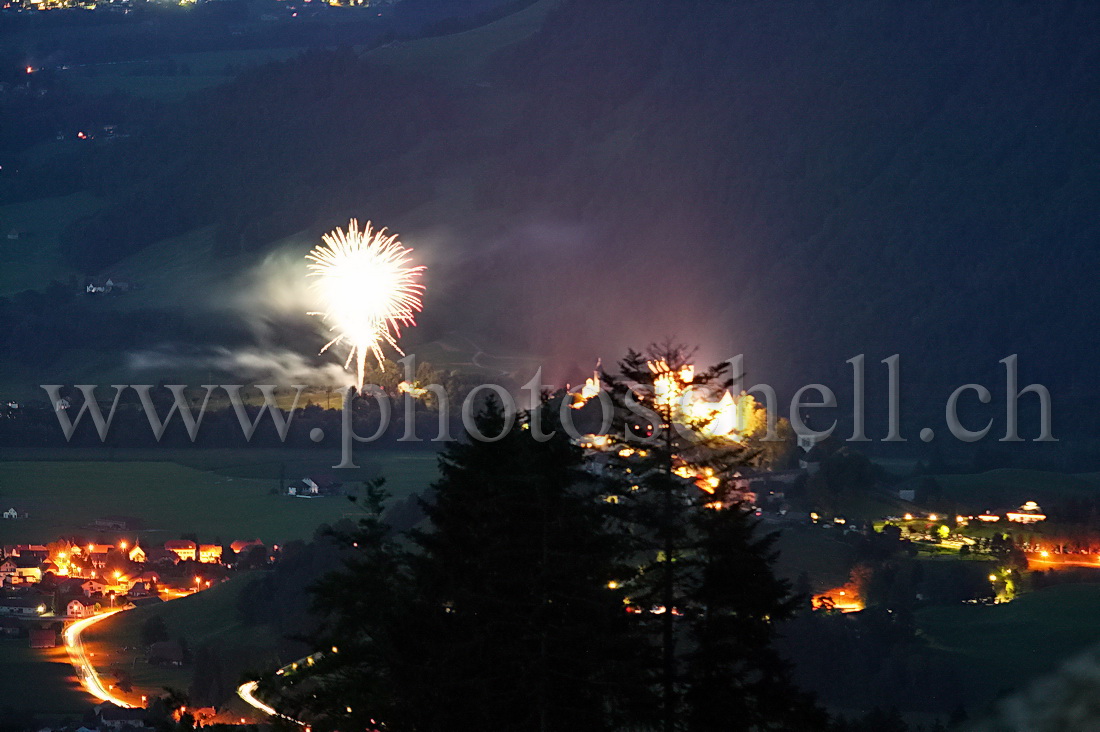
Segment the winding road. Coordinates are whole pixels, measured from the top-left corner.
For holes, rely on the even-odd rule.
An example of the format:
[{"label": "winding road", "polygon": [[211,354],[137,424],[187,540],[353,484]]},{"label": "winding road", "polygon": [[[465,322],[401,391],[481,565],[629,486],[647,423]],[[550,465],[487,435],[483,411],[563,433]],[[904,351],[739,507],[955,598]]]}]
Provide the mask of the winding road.
[{"label": "winding road", "polygon": [[[260,700],[255,696],[258,686],[258,681],[249,681],[239,686],[237,690],[238,697],[255,709],[270,716],[281,718],[308,729],[310,727],[305,723],[280,713],[274,708]],[[281,674],[288,670],[306,662],[309,657],[306,657],[283,667],[276,673]]]},{"label": "winding road", "polygon": [[134,708],[134,705],[112,694],[110,690],[105,686],[88,657],[81,638],[81,633],[89,627],[110,617],[123,610],[117,609],[75,621],[63,633],[65,645],[72,663],[76,669],[81,685],[91,694],[102,701],[109,702],[123,708]]},{"label": "winding road", "polygon": [[[65,646],[80,682],[86,691],[101,701],[108,702],[122,708],[136,708],[135,705],[113,694],[103,682],[90,660],[80,635],[88,628],[124,610],[117,609],[74,621],[63,633]],[[238,687],[237,694],[248,705],[266,715],[278,717],[308,728],[306,724],[282,714],[255,696],[259,683],[255,681],[249,681]],[[289,664],[279,671],[284,671],[307,661],[306,657],[293,664]]]}]

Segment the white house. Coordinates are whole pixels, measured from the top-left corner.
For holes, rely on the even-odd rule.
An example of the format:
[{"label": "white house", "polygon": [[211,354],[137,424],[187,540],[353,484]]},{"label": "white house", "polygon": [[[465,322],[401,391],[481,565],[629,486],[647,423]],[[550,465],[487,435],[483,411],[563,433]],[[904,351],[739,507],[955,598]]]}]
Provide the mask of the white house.
[{"label": "white house", "polygon": [[90,599],[72,599],[67,606],[67,615],[70,617],[83,618],[94,614],[95,610],[96,602]]},{"label": "white house", "polygon": [[19,518],[19,513],[14,508],[10,508],[2,513],[3,519],[15,519]]}]

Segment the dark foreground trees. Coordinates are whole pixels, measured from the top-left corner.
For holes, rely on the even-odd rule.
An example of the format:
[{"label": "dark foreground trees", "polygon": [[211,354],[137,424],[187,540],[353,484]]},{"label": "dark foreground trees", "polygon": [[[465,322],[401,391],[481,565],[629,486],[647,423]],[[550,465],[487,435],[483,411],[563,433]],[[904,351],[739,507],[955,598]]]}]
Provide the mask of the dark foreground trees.
[{"label": "dark foreground trees", "polygon": [[[790,683],[787,667],[772,647],[775,623],[793,610],[788,587],[771,573],[772,537],[761,535],[739,503],[700,491],[683,473],[689,446],[659,434],[669,423],[660,413],[633,437],[659,437],[630,450],[614,442],[600,455],[584,454],[556,423],[557,402],[551,401],[513,426],[499,405],[489,404],[477,420],[481,434],[502,437],[494,442],[471,440],[450,445],[441,456],[442,477],[424,507],[428,522],[417,530],[397,535],[380,519],[382,491],[373,485],[364,499],[374,515],[343,539],[352,555],[344,569],[323,579],[316,587],[316,609],[328,618],[314,661],[266,688],[282,692],[281,708],[312,723],[315,729],[386,729],[401,732],[600,730],[818,730],[827,727],[824,715]],[[735,446],[724,455],[706,449],[705,442],[691,447],[695,468],[708,468],[721,487],[729,469],[751,457]],[[610,391],[620,427],[624,424],[626,381],[637,382],[645,363],[634,353]],[[699,376],[719,383],[723,375],[719,368]]]}]

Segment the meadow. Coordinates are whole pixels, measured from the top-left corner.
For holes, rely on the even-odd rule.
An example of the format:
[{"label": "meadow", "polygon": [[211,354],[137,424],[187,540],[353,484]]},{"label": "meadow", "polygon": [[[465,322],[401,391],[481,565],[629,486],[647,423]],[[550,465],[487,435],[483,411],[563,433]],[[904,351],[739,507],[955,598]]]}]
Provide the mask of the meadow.
[{"label": "meadow", "polygon": [[[4,205],[0,205],[0,297],[31,288],[42,288],[54,280],[64,281],[74,272],[64,260],[57,246],[58,235],[69,222],[94,210],[98,201],[91,195],[81,193],[66,196]],[[13,229],[21,234],[18,239],[7,239],[8,235]]]},{"label": "meadow", "polygon": [[140,536],[152,544],[191,533],[206,541],[258,538],[270,543],[310,537],[320,524],[359,516],[357,507],[341,497],[304,499],[285,496],[280,489],[308,475],[329,474],[344,483],[345,489],[357,487],[362,481],[384,475],[387,489],[396,499],[427,488],[437,475],[434,452],[360,449],[356,454],[360,469],[332,471],[337,459],[332,450],[101,450],[24,450],[0,452],[0,505],[30,514],[28,519],[0,521],[0,544],[49,541],[63,535],[88,535],[87,526],[97,518],[112,516],[131,517],[141,522]]},{"label": "meadow", "polygon": [[841,532],[826,531],[816,527],[797,527],[781,531],[775,547],[779,552],[775,567],[777,575],[793,584],[803,572],[807,574],[814,592],[823,592],[842,585],[848,581],[850,571],[854,563],[854,551],[852,547],[832,536]]},{"label": "meadow", "polygon": [[931,654],[943,668],[958,669],[966,698],[973,699],[975,711],[1009,690],[1019,690],[1030,681],[1054,671],[1067,661],[1100,642],[1100,627],[1095,623],[1096,609],[1100,604],[1100,584],[1067,584],[1044,589],[1023,595],[1011,603],[990,606],[958,605],[928,607],[917,612],[917,624]]},{"label": "meadow", "polygon": [[[1037,500],[1042,504],[1043,500],[1093,496],[1100,484],[1096,473],[1074,475],[1044,471],[1007,468],[972,474],[953,474],[932,476],[941,487],[945,497],[978,510],[996,510],[1000,508],[1014,508],[1029,500]],[[922,478],[914,478],[898,486],[899,489],[920,487]]]},{"label": "meadow", "polygon": [[5,721],[5,709],[15,712],[33,712],[45,717],[65,715],[81,715],[90,706],[91,698],[77,685],[66,651],[61,647],[45,650],[31,649],[26,638],[0,640],[0,720]]}]

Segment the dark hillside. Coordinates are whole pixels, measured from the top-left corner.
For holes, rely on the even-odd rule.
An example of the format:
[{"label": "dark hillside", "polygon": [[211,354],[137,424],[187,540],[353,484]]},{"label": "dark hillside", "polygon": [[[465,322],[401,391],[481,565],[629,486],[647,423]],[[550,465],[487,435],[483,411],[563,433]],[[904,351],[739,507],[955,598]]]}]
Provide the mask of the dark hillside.
[{"label": "dark hillside", "polygon": [[141,140],[104,158],[91,187],[108,198],[108,208],[68,232],[73,259],[92,270],[160,238],[212,223],[224,252],[255,249],[311,223],[334,224],[351,215],[383,219],[408,235],[433,234],[435,302],[425,322],[452,328],[488,307],[510,307],[513,317],[495,333],[515,346],[547,357],[558,376],[665,332],[702,344],[709,359],[745,352],[753,376],[784,386],[823,380],[841,392],[850,379],[846,358],[867,352],[872,388],[882,380],[878,359],[901,351],[910,395],[907,417],[942,420],[942,403],[954,385],[981,380],[996,391],[1003,378],[998,359],[1018,351],[1024,383],[1040,379],[1055,391],[1064,433],[1073,429],[1075,400],[1097,394],[1080,354],[1097,354],[1097,335],[1083,314],[1095,309],[1100,178],[1096,131],[1100,125],[1100,6],[1085,2],[1009,3],[992,12],[984,2],[608,2],[564,1],[537,34],[498,53],[477,83],[450,90],[426,71],[377,67],[346,52],[321,52],[249,73],[234,84],[173,113]]}]

